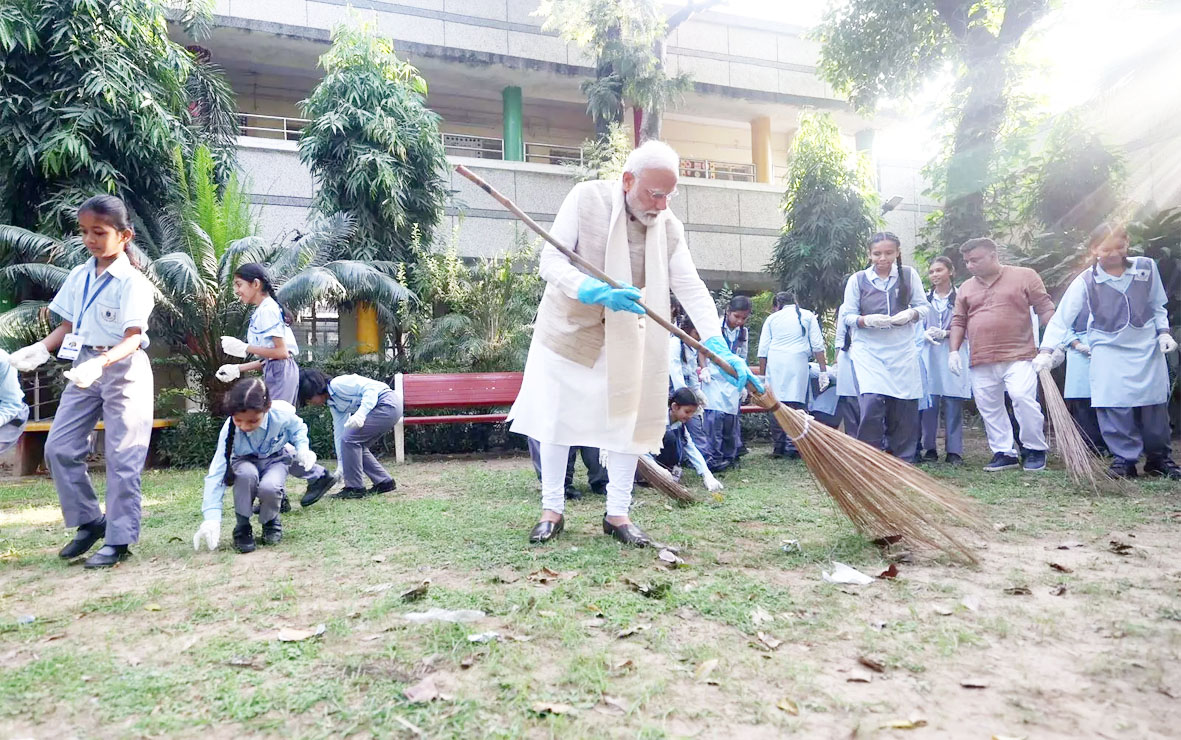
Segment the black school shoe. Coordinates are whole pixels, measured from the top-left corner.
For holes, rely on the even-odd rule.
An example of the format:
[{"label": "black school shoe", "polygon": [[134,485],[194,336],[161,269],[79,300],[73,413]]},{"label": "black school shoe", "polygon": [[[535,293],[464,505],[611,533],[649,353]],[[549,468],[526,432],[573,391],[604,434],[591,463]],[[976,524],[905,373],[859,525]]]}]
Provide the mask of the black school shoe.
[{"label": "black school shoe", "polygon": [[945,459],[945,463],[951,466],[956,467],[962,466],[964,463],[962,457],[958,454],[952,453],[948,453]]},{"label": "black school shoe", "polygon": [[131,555],[127,545],[104,545],[100,550],[85,561],[83,567],[87,569],[92,569],[109,568],[129,558]]},{"label": "black school shoe", "polygon": [[249,519],[238,515],[238,522],[232,533],[232,543],[235,550],[243,554],[255,551],[256,547],[252,526]]},{"label": "black school shoe", "polygon": [[[304,495],[301,499],[301,507],[307,508],[319,501],[339,480],[336,474],[325,471],[322,475],[314,479],[308,481],[307,489]],[[279,512],[283,513],[282,508]]]},{"label": "black school shoe", "polygon": [[1134,462],[1130,463],[1117,459],[1111,463],[1106,472],[1107,476],[1113,479],[1130,479],[1138,477],[1136,465]]},{"label": "black school shoe", "polygon": [[331,496],[334,498],[345,499],[361,499],[369,495],[370,491],[363,488],[346,487]]},{"label": "black school shoe", "polygon": [[73,539],[59,551],[59,557],[63,559],[74,559],[88,552],[97,541],[105,537],[106,523],[105,515],[96,520],[78,527]]},{"label": "black school shoe", "polygon": [[262,525],[262,544],[268,546],[278,545],[281,541],[282,537],[282,525],[278,516],[275,519]]},{"label": "black school shoe", "polygon": [[1166,458],[1162,460],[1150,460],[1145,464],[1143,472],[1145,476],[1162,477],[1171,480],[1181,480],[1181,468],[1171,459]]},{"label": "black school shoe", "polygon": [[382,494],[392,492],[396,490],[396,481],[391,478],[390,480],[373,485],[368,491],[371,494]]},{"label": "black school shoe", "polygon": [[939,457],[937,451],[933,449],[925,451],[918,459],[918,462],[938,462]]}]

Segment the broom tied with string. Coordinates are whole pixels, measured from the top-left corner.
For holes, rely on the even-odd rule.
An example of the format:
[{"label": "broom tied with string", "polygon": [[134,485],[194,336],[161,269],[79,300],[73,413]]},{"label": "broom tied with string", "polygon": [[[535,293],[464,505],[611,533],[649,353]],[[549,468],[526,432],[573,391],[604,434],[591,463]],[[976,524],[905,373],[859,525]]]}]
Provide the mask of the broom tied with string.
[{"label": "broom tied with string", "polygon": [[[769,388],[761,391],[752,383],[747,383],[753,402],[773,414],[776,421],[794,442],[810,473],[857,528],[872,539],[900,537],[913,545],[934,548],[975,564],[975,555],[949,529],[948,518],[977,529],[983,529],[983,520],[970,500],[917,468],[837,430],[817,422],[805,412],[785,406],[776,399]],[[514,203],[461,164],[455,170],[478,186],[559,251],[583,272],[618,289],[619,283],[555,239]],[[720,357],[644,304],[637,301],[648,317],[734,377],[738,373]]]}]

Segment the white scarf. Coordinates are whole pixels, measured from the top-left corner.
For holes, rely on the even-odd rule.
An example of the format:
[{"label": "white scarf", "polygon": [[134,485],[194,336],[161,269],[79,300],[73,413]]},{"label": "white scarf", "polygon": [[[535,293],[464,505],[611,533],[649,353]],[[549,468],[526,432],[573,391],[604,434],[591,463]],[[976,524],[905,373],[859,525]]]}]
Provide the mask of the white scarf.
[{"label": "white scarf", "polygon": [[[608,412],[610,423],[634,429],[632,442],[651,452],[659,451],[667,422],[668,332],[656,322],[629,312],[605,310],[605,335],[607,364]],[[670,313],[666,214],[662,212],[654,224],[646,228],[644,304],[667,320]],[[614,195],[603,270],[616,281],[632,282],[630,252],[627,235],[627,215],[624,191],[619,187]]]}]

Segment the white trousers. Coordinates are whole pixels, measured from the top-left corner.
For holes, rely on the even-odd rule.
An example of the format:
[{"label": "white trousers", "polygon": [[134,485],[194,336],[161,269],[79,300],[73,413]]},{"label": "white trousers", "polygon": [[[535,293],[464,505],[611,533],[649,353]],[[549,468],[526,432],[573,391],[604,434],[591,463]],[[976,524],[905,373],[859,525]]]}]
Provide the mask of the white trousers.
[{"label": "white trousers", "polygon": [[[563,514],[565,506],[565,476],[570,446],[543,442],[539,444],[542,491],[542,508]],[[611,516],[627,516],[630,509],[634,479],[639,455],[616,452],[607,452],[607,464],[608,478],[606,502],[606,515]]]},{"label": "white trousers", "polygon": [[1030,360],[1020,361],[973,365],[970,370],[974,397],[985,427],[989,445],[993,453],[1017,454],[1012,425],[1005,408],[1004,393],[1008,392],[1019,427],[1022,447],[1029,450],[1047,450],[1044,428],[1044,418],[1037,396],[1038,381]]}]

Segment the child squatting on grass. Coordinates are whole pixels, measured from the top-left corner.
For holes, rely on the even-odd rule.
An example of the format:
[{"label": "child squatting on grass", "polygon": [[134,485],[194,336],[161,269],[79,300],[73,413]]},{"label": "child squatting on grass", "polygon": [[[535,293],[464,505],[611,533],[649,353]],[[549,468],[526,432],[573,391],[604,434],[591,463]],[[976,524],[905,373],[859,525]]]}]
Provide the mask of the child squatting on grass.
[{"label": "child squatting on grass", "polygon": [[233,546],[240,554],[255,551],[255,541],[251,521],[254,498],[260,501],[259,517],[262,527],[263,545],[277,545],[282,537],[279,508],[289,470],[298,475],[311,472],[313,480],[308,485],[330,487],[336,479],[316,463],[316,454],[309,449],[307,426],[290,404],[280,401],[272,402],[264,382],[257,377],[236,382],[225,397],[224,405],[229,415],[220,433],[217,448],[206,476],[202,509],[204,520],[193,537],[194,549],[199,550],[203,541],[212,552],[218,545],[224,493],[228,485],[233,487],[236,525],[233,531]]}]

